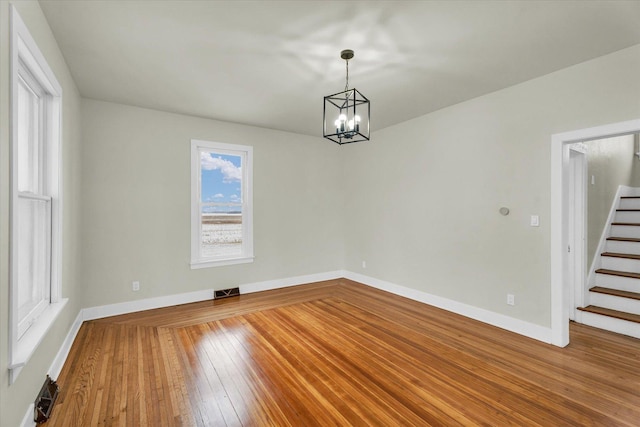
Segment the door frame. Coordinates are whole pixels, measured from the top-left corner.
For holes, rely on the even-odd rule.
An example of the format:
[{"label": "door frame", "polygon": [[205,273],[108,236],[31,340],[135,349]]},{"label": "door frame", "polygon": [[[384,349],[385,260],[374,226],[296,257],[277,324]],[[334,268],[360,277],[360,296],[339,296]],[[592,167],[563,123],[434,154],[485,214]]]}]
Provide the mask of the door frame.
[{"label": "door frame", "polygon": [[585,299],[587,279],[586,270],[587,266],[585,237],[587,230],[587,218],[588,214],[587,203],[587,190],[588,186],[587,179],[587,146],[582,143],[569,144],[569,160],[567,212],[568,220],[568,245],[567,249],[568,261],[567,282],[570,288],[568,294],[569,318],[574,321],[578,315],[577,308],[585,306]]},{"label": "door frame", "polygon": [[569,314],[571,310],[569,306],[571,299],[569,295],[572,291],[573,275],[569,268],[569,262],[567,250],[568,244],[569,212],[568,205],[570,160],[569,145],[573,143],[606,138],[640,132],[640,119],[627,121],[555,134],[551,136],[551,207],[550,218],[551,234],[550,238],[551,254],[551,343],[557,346],[563,347],[569,344]]}]

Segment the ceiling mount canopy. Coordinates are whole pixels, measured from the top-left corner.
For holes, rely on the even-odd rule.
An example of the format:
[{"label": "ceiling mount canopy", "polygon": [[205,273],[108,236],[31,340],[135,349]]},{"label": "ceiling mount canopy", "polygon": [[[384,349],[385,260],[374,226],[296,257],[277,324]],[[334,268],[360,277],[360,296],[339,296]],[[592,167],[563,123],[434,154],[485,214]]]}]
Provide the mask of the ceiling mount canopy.
[{"label": "ceiling mount canopy", "polygon": [[[342,51],[340,57],[346,61],[347,61],[353,58],[354,56],[354,51],[350,49],[346,49]],[[348,73],[348,62],[347,64],[347,75]],[[348,79],[348,74],[347,77]]]},{"label": "ceiling mount canopy", "polygon": [[354,57],[354,50],[346,49],[341,52],[340,57],[346,61],[346,81],[344,91],[324,97],[323,122],[323,136],[328,139],[341,145],[354,142],[367,141],[370,139],[370,102],[364,95],[354,88],[349,90],[349,60]]}]

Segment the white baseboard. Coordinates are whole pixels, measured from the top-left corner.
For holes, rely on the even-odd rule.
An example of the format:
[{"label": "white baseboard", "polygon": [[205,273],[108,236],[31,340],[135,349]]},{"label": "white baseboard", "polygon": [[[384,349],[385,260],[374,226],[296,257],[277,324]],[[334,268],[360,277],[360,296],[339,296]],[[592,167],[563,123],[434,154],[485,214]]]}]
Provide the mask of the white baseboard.
[{"label": "white baseboard", "polygon": [[430,305],[494,326],[547,343],[551,343],[552,334],[551,328],[545,327],[480,308],[413,289],[398,285],[361,274],[348,271],[344,271],[344,277],[357,282],[404,297]]},{"label": "white baseboard", "polygon": [[239,286],[241,294],[251,293],[287,287],[310,283],[336,279],[344,277],[344,271],[340,270],[335,271],[299,276],[283,279],[272,280],[252,283],[241,285]]},{"label": "white baseboard", "polygon": [[[48,371],[48,375],[56,381],[67,358],[72,345],[83,321],[83,310],[80,310],[69,330]],[[20,424],[20,427],[32,427],[36,426],[34,419],[34,412],[35,406],[32,402],[29,406]]]},{"label": "white baseboard", "polygon": [[[243,284],[239,285],[241,295],[245,294],[340,278],[344,277],[391,293],[440,308],[547,343],[551,343],[551,329],[452,300],[447,299],[350,271],[337,270],[328,272]],[[213,298],[214,289],[207,289],[198,291],[144,299],[81,309],[50,370],[53,379],[53,373],[59,372],[65,361],[72,343],[83,321],[152,309],[208,300]]]},{"label": "white baseboard", "polygon": [[[366,285],[458,314],[544,342],[551,343],[551,329],[466,304],[433,295],[420,291],[349,271],[342,270],[250,283],[239,285],[241,294],[245,294],[329,280],[338,279],[343,277]],[[208,300],[213,298],[214,289],[208,289],[197,291],[87,308],[80,310],[56,356],[49,370],[49,374],[53,379],[57,378],[65,362],[75,338],[83,321],[146,310]],[[34,404],[29,407],[20,427],[34,427],[33,416]]]},{"label": "white baseboard", "polygon": [[69,330],[67,335],[55,357],[48,371],[49,375],[52,379],[57,380],[58,377],[66,360],[76,336],[83,322],[83,310],[80,310]]},{"label": "white baseboard", "polygon": [[35,407],[34,403],[31,403],[28,408],[26,413],[21,423],[20,422],[20,427],[32,427],[36,426],[36,422],[34,420],[34,411]]},{"label": "white baseboard", "polygon": [[[67,358],[73,343],[84,321],[140,311],[177,305],[213,299],[214,289],[208,289],[191,292],[157,297],[81,309],[71,326],[69,331],[55,357],[48,372],[52,379],[57,379]],[[257,292],[340,278],[344,276],[344,272],[340,270],[331,272],[320,273],[239,285],[242,294]],[[37,424],[33,421],[34,405],[31,403],[21,423],[20,427],[32,427]]]},{"label": "white baseboard", "polygon": [[207,289],[192,292],[142,299],[100,306],[96,306],[83,309],[83,321],[93,320],[118,315],[147,310],[213,299],[214,289]]},{"label": "white baseboard", "polygon": [[[551,343],[551,329],[493,312],[381,280],[371,277],[345,270],[337,270],[328,272],[250,283],[239,285],[241,294],[251,293],[329,280],[338,279],[343,277],[366,285],[458,314],[544,342]],[[80,310],[49,369],[49,375],[56,380],[69,354],[70,349],[83,321],[146,310],[208,300],[213,298],[214,289],[207,289],[198,291],[144,299],[87,308]],[[36,425],[33,420],[34,406],[31,403],[21,423],[21,427],[32,427]]]},{"label": "white baseboard", "polygon": [[[213,299],[214,289],[207,289],[198,291],[144,299],[87,308],[82,310],[83,315],[82,320],[91,320],[135,312],[208,300]],[[337,271],[313,274],[273,280],[243,284],[239,285],[240,293],[244,294],[286,287],[327,280],[335,279],[343,277],[343,272],[339,270]]]}]

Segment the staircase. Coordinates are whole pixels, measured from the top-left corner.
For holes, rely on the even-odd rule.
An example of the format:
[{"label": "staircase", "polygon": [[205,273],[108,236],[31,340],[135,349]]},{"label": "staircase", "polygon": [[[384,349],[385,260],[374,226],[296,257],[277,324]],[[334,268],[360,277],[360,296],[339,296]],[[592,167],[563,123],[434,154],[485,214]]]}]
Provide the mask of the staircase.
[{"label": "staircase", "polygon": [[598,250],[600,254],[596,259],[589,278],[590,289],[586,298],[587,306],[578,308],[580,314],[577,321],[592,326],[635,337],[640,339],[640,196],[633,196],[621,196],[615,200],[610,217],[610,225],[606,227]]}]

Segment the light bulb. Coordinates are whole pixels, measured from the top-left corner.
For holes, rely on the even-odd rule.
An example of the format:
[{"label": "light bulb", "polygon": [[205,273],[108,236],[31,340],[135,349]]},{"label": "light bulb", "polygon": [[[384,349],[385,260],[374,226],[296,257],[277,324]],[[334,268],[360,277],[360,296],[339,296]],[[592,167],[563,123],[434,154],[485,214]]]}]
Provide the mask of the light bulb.
[{"label": "light bulb", "polygon": [[342,121],[340,122],[345,122],[347,119],[346,115],[342,114],[340,114],[338,120]]},{"label": "light bulb", "polygon": [[352,119],[353,120],[349,120],[348,125],[349,129],[352,130],[353,130],[354,126],[354,120]]},{"label": "light bulb", "polygon": [[354,120],[355,118],[355,123],[360,123],[361,121],[361,117],[359,115],[355,115]]}]

